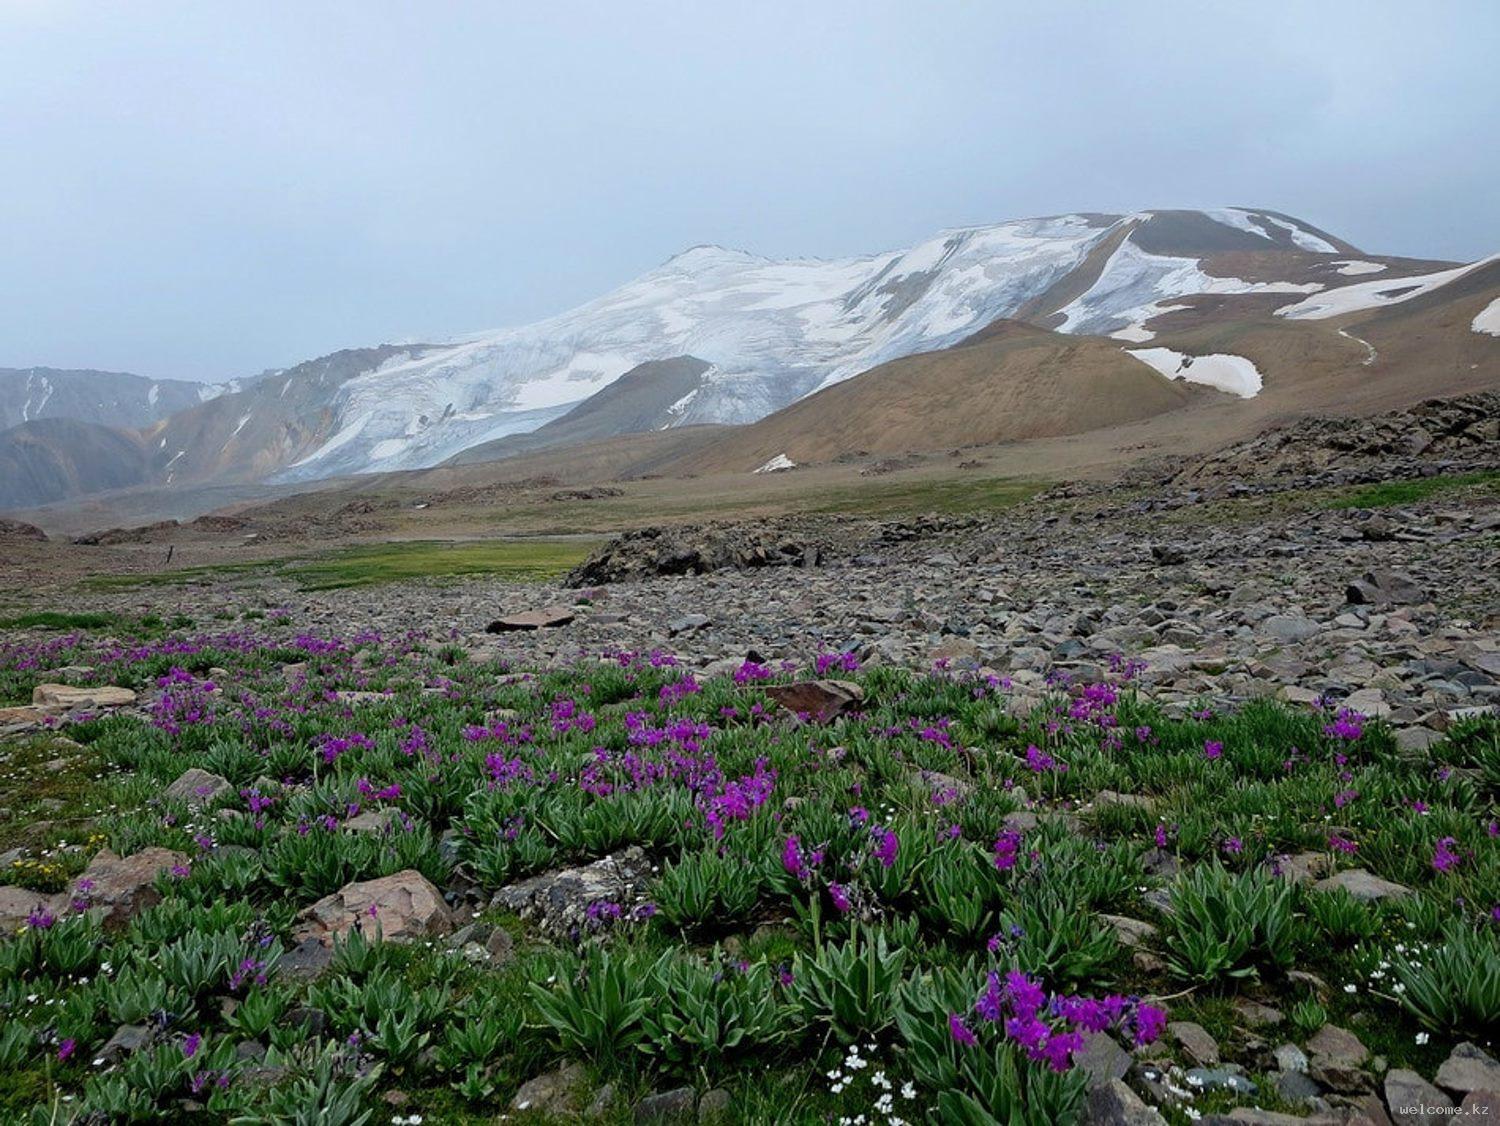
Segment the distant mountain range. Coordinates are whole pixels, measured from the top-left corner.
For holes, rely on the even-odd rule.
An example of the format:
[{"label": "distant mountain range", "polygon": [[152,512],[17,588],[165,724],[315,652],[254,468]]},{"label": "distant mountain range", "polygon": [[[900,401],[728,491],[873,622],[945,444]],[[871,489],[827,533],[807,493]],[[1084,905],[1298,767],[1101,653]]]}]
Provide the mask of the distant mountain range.
[{"label": "distant mountain range", "polygon": [[[1412,394],[1421,397],[1422,369],[1397,340],[1382,348],[1349,327],[1392,309],[1454,308],[1432,320],[1427,355],[1500,375],[1500,259],[1470,264],[1375,256],[1289,215],[1260,208],[1055,216],[947,231],[905,250],[838,260],[776,260],[714,246],[695,247],[597,300],[535,324],[440,343],[391,345],[341,351],[215,393],[198,385],[95,372],[0,371],[0,507],[21,508],[109,488],[296,481],[516,456],[633,433],[700,424],[733,426],[696,467],[746,469],[756,457],[830,458],[853,449],[890,452],[1085,431],[1215,398],[1258,396],[1269,385],[1411,361]],[[75,424],[65,430],[38,424],[58,417]]]}]

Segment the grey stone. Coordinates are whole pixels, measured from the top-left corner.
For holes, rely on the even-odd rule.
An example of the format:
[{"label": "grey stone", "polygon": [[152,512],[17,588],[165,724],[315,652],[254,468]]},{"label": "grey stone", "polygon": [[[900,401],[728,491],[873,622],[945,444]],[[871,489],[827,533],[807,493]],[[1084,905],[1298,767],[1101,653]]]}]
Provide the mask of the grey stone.
[{"label": "grey stone", "polygon": [[1500,1090],[1500,1063],[1471,1042],[1462,1042],[1455,1047],[1448,1058],[1439,1068],[1435,1077],[1437,1085],[1458,1093],[1465,1093],[1476,1090]]},{"label": "grey stone", "polygon": [[1130,1069],[1132,1058],[1108,1033],[1087,1033],[1083,1049],[1074,1055],[1074,1065],[1088,1075],[1092,1083],[1101,1083],[1124,1078]]},{"label": "grey stone", "polygon": [[1211,1067],[1220,1061],[1220,1050],[1217,1041],[1200,1025],[1194,1022],[1175,1021],[1167,1023],[1168,1036],[1179,1045],[1194,1062],[1204,1066]]},{"label": "grey stone", "polygon": [[682,1087],[650,1095],[639,1101],[634,1108],[634,1120],[638,1123],[685,1123],[693,1121],[696,1116],[696,1094],[691,1087]]},{"label": "grey stone", "polygon": [[1356,868],[1339,872],[1312,885],[1316,891],[1345,890],[1355,898],[1365,902],[1376,902],[1387,899],[1403,897],[1412,894],[1411,889],[1400,884],[1385,880],[1362,868]]},{"label": "grey stone", "polygon": [[1451,1121],[1455,1118],[1453,1100],[1414,1071],[1396,1068],[1389,1071],[1384,1078],[1384,1092],[1386,1105],[1393,1119],[1400,1122],[1431,1120]]},{"label": "grey stone", "polygon": [[1165,1126],[1166,1121],[1159,1111],[1145,1104],[1135,1092],[1119,1078],[1092,1085],[1089,1090],[1083,1120],[1085,1126]]},{"label": "grey stone", "polygon": [[511,1110],[528,1111],[565,1118],[577,1116],[580,1110],[579,1094],[586,1081],[586,1071],[581,1063],[573,1061],[527,1080],[517,1091],[510,1104]]}]

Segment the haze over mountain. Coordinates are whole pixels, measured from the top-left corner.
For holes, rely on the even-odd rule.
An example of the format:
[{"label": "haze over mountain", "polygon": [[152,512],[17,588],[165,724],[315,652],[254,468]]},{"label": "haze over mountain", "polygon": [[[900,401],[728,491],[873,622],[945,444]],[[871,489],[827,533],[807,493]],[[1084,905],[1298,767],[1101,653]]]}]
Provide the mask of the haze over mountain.
[{"label": "haze over mountain", "polygon": [[[111,487],[265,481],[286,483],[508,456],[630,433],[697,424],[758,425],[754,449],[779,442],[802,457],[832,457],[849,448],[891,451],[1079,432],[1201,401],[1183,385],[1201,384],[1210,396],[1255,397],[1270,379],[1293,380],[1299,355],[1317,370],[1377,363],[1374,346],[1341,332],[1345,320],[1370,310],[1460,292],[1473,301],[1495,289],[1490,267],[1370,255],[1300,219],[1262,208],[1051,216],[945,231],[910,248],[844,259],[775,259],[715,246],[696,246],[595,301],[536,323],[448,341],[348,349],[263,376],[207,400],[201,387],[142,383],[149,408],[170,397],[182,407],[159,418],[84,402],[76,421],[113,429],[0,433],[12,480],[0,502],[15,508]],[[1460,346],[1487,372],[1500,360],[1500,339],[1483,328],[1485,310],[1477,305]],[[19,410],[23,419],[46,403],[33,376]],[[1247,325],[1260,326],[1238,353],[1222,342]],[[826,403],[842,404],[834,432],[821,421]],[[826,394],[855,379],[853,395]],[[924,360],[896,369],[888,365],[920,354]],[[1424,393],[1414,371],[1412,396]]]}]

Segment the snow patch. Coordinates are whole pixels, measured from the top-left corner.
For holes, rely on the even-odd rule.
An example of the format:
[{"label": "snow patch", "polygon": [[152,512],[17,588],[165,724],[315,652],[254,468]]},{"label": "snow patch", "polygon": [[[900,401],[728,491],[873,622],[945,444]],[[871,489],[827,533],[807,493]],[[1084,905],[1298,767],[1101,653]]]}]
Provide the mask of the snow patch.
[{"label": "snow patch", "polygon": [[1292,223],[1265,213],[1262,218],[1288,232],[1293,243],[1302,249],[1317,253],[1337,253],[1337,248],[1325,240]]},{"label": "snow patch", "polygon": [[1168,378],[1203,384],[1245,398],[1253,398],[1262,388],[1261,376],[1254,364],[1248,358],[1227,354],[1192,356],[1161,347],[1146,349],[1126,349],[1127,353],[1141,360]]},{"label": "snow patch", "polygon": [[1338,334],[1365,347],[1366,356],[1361,362],[1363,366],[1369,366],[1374,363],[1378,356],[1377,350],[1366,340],[1350,333],[1344,329],[1340,329]]},{"label": "snow patch", "polygon": [[253,411],[244,415],[238,420],[230,436],[231,439],[238,435],[253,415]]},{"label": "snow patch", "polygon": [[1338,287],[1276,310],[1276,314],[1291,319],[1322,319],[1403,302],[1422,295],[1460,278],[1472,271],[1500,259],[1499,254],[1468,265],[1424,275],[1388,278]]},{"label": "snow patch", "polygon": [[761,466],[753,471],[755,474],[772,473],[794,469],[797,465],[784,453],[780,453],[767,461]]},{"label": "snow patch", "polygon": [[1388,269],[1386,264],[1357,260],[1341,260],[1334,263],[1337,268],[1337,273],[1347,276],[1354,276],[1378,273]]},{"label": "snow patch", "polygon": [[1473,319],[1471,325],[1473,332],[1500,336],[1500,297],[1492,301]]}]

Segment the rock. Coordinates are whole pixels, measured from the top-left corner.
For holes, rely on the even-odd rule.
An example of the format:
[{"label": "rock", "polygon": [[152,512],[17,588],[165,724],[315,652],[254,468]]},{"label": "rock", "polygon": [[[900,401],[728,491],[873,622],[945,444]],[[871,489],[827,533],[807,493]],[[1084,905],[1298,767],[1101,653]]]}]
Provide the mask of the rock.
[{"label": "rock", "polygon": [[1285,1071],[1276,1076],[1275,1087],[1278,1095],[1288,1102],[1296,1103],[1312,1099],[1321,1095],[1323,1088],[1304,1071]]},{"label": "rock", "polygon": [[782,707],[799,715],[805,715],[814,723],[825,724],[847,711],[857,707],[864,701],[863,687],[850,681],[820,679],[784,685],[769,685],[761,689]]},{"label": "rock", "polygon": [[1198,1067],[1189,1069],[1185,1072],[1185,1081],[1191,1087],[1206,1091],[1217,1090],[1229,1090],[1235,1093],[1245,1095],[1254,1095],[1257,1090],[1256,1084],[1245,1076],[1227,1068],[1208,1068]]},{"label": "rock", "polygon": [[1158,928],[1149,923],[1128,917],[1101,913],[1099,918],[1113,929],[1119,942],[1126,947],[1135,948],[1146,946],[1158,933]]},{"label": "rock", "polygon": [[349,884],[303,911],[292,931],[294,940],[313,938],[330,945],[336,935],[340,937],[357,927],[372,938],[377,930],[385,940],[401,941],[447,934],[453,927],[452,917],[438,889],[415,869],[407,869],[385,877]]},{"label": "rock", "polygon": [[565,1119],[577,1116],[579,1111],[579,1093],[587,1078],[583,1064],[576,1062],[568,1062],[553,1070],[532,1078],[523,1083],[511,1101],[511,1110],[533,1112]]},{"label": "rock", "polygon": [[1279,1010],[1250,999],[1240,999],[1235,1002],[1234,1008],[1247,1027],[1256,1028],[1268,1027],[1281,1024],[1284,1019],[1283,1013]]},{"label": "rock", "polygon": [[1084,1048],[1073,1056],[1074,1065],[1089,1076],[1091,1084],[1099,1084],[1122,1079],[1128,1074],[1133,1058],[1107,1032],[1085,1033]]},{"label": "rock", "polygon": [[647,1096],[637,1103],[634,1109],[634,1120],[638,1123],[687,1123],[694,1120],[696,1112],[696,1093],[691,1087],[682,1087]]},{"label": "rock", "polygon": [[1267,618],[1260,624],[1259,632],[1273,640],[1288,643],[1295,643],[1307,640],[1321,632],[1322,626],[1303,615],[1289,614],[1277,614]]},{"label": "rock", "polygon": [[674,637],[699,631],[712,623],[710,618],[707,614],[696,613],[684,615],[671,621],[668,626],[668,634]]},{"label": "rock", "polygon": [[1410,752],[1425,752],[1442,740],[1441,734],[1427,727],[1408,726],[1398,729],[1395,733],[1395,741],[1399,750]]},{"label": "rock", "polygon": [[295,946],[283,954],[276,967],[278,976],[301,980],[311,980],[320,975],[332,962],[333,950],[315,937],[306,937]]},{"label": "rock", "polygon": [[1451,1121],[1455,1116],[1452,1100],[1416,1072],[1398,1068],[1389,1070],[1385,1077],[1384,1087],[1385,1102],[1392,1118],[1397,1122],[1431,1120]]},{"label": "rock", "polygon": [[606,1118],[614,1105],[617,1095],[617,1090],[614,1084],[606,1083],[594,1092],[584,1112],[583,1117],[588,1120],[596,1120]]},{"label": "rock", "polygon": [[1220,1052],[1218,1043],[1196,1022],[1176,1021],[1167,1024],[1167,1033],[1186,1053],[1196,1063],[1211,1067],[1219,1062]]},{"label": "rock", "polygon": [[1314,1120],[1295,1115],[1269,1111],[1256,1108],[1239,1107],[1235,1108],[1224,1114],[1207,1115],[1200,1119],[1199,1126],[1311,1126]]},{"label": "rock", "polygon": [[80,687],[58,684],[39,684],[33,689],[32,698],[33,705],[66,710],[82,709],[93,710],[125,706],[135,703],[137,696],[134,691],[118,686]]},{"label": "rock", "polygon": [[1375,570],[1366,573],[1361,579],[1349,584],[1346,590],[1346,602],[1358,605],[1388,605],[1423,602],[1427,597],[1425,591],[1409,574],[1388,570]]},{"label": "rock", "polygon": [[151,1042],[152,1034],[149,1027],[142,1025],[120,1025],[98,1054],[97,1058],[104,1060],[106,1065],[115,1063],[145,1048]]},{"label": "rock", "polygon": [[1152,811],[1155,807],[1155,801],[1151,797],[1143,795],[1121,793],[1110,790],[1102,790],[1096,794],[1093,800],[1094,809],[1102,809],[1114,806],[1138,809],[1147,812]]},{"label": "rock", "polygon": [[186,803],[191,807],[205,807],[211,805],[220,798],[233,793],[233,785],[221,776],[194,767],[187,770],[162,792],[162,797]]},{"label": "rock", "polygon": [[324,1035],[328,1026],[328,1017],[324,1011],[315,1007],[299,1006],[288,1011],[284,1018],[284,1023],[289,1027],[301,1029],[311,1038],[318,1038]]},{"label": "rock", "polygon": [[521,631],[531,631],[564,626],[573,622],[576,616],[571,609],[561,606],[548,606],[540,609],[522,612],[495,619],[486,626],[486,632],[492,634]]},{"label": "rock", "polygon": [[160,902],[162,896],[154,884],[161,873],[186,867],[189,859],[183,853],[159,847],[149,847],[123,859],[106,848],[97,853],[71,888],[70,897],[88,901],[91,907],[103,909],[105,921],[111,925],[121,925],[139,912]]},{"label": "rock", "polygon": [[69,907],[68,897],[61,895],[51,895],[13,886],[0,886],[0,936],[6,936],[26,928],[29,920],[34,913],[57,916]]},{"label": "rock", "polygon": [[607,857],[580,867],[557,870],[499,889],[490,905],[535,920],[541,928],[555,935],[565,935],[573,928],[584,924],[589,904],[605,901],[627,904],[634,901],[652,878],[650,861],[640,847],[632,847],[617,856]]},{"label": "rock", "polygon": [[1463,1115],[1449,1120],[1471,1121],[1484,1118],[1494,1114],[1497,1107],[1500,1107],[1500,1089],[1479,1089],[1468,1092],[1459,1105]]},{"label": "rock", "polygon": [[1277,1068],[1284,1072],[1306,1072],[1309,1065],[1308,1059],[1302,1049],[1293,1044],[1287,1043],[1279,1046],[1274,1050],[1273,1055]]},{"label": "rock", "polygon": [[1119,1078],[1090,1086],[1083,1118],[1084,1126],[1166,1126],[1166,1121],[1159,1111],[1145,1104],[1135,1092]]},{"label": "rock", "polygon": [[20,729],[39,726],[56,715],[56,709],[38,706],[17,706],[0,708],[0,731],[11,729]]},{"label": "rock", "polygon": [[392,830],[393,826],[399,824],[398,814],[393,808],[385,807],[377,809],[366,810],[353,817],[346,820],[340,826],[343,830],[362,833],[384,834]]},{"label": "rock", "polygon": [[1437,1085],[1454,1092],[1464,1094],[1481,1089],[1490,1090],[1500,1090],[1500,1064],[1492,1057],[1470,1042],[1462,1042],[1455,1047],[1448,1058],[1439,1068],[1435,1077]]},{"label": "rock", "polygon": [[1412,894],[1411,889],[1399,884],[1385,880],[1360,867],[1343,871],[1319,881],[1313,885],[1315,891],[1328,891],[1343,889],[1362,902],[1377,902],[1385,899],[1402,897]]},{"label": "rock", "polygon": [[712,1088],[703,1094],[698,1102],[697,1119],[702,1126],[724,1126],[731,1121],[733,1101],[731,1093],[723,1088]]},{"label": "rock", "polygon": [[1326,1024],[1306,1042],[1306,1050],[1314,1060],[1323,1059],[1359,1066],[1364,1064],[1369,1058],[1369,1051],[1356,1035],[1343,1028],[1330,1024]]}]

